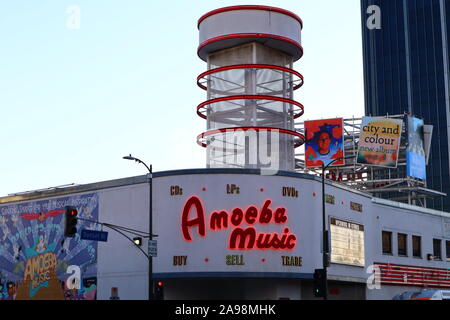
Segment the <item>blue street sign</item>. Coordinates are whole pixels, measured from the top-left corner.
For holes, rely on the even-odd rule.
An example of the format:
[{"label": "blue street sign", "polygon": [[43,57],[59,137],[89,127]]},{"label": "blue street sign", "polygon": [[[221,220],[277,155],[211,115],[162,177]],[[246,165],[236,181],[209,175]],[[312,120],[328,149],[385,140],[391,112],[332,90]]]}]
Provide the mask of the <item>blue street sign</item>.
[{"label": "blue street sign", "polygon": [[84,240],[100,241],[107,242],[108,232],[99,231],[93,230],[84,229],[82,230],[81,231],[81,239]]},{"label": "blue street sign", "polygon": [[149,240],[148,243],[148,255],[152,257],[157,257],[157,241],[155,240]]}]

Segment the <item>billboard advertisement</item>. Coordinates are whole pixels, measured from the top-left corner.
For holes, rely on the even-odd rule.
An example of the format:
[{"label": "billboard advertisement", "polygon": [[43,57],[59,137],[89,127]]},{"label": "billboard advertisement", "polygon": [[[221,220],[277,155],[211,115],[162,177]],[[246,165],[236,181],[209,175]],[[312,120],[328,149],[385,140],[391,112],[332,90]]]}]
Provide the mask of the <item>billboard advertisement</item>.
[{"label": "billboard advertisement", "polygon": [[378,117],[363,117],[361,127],[360,139],[359,140],[357,158],[357,163],[365,165],[374,166],[393,168],[397,168],[397,163],[401,137],[403,120]]},{"label": "billboard advertisement", "polygon": [[331,251],[331,262],[333,263],[353,265],[363,267],[365,266],[364,230],[364,225],[339,219],[330,216]]},{"label": "billboard advertisement", "polygon": [[[344,154],[343,127],[343,118],[335,118],[337,119],[332,119],[309,121],[304,122],[306,136],[305,151],[305,161],[306,167],[320,167],[323,163],[326,167],[333,159],[343,158]],[[336,166],[345,164],[345,160],[341,159],[334,162],[332,165]]]},{"label": "billboard advertisement", "polygon": [[[65,206],[75,206],[78,211],[78,217],[94,221],[98,221],[98,194],[85,194],[73,196],[0,206],[0,300],[96,300],[97,282],[97,242],[80,240],[80,232],[73,238],[64,238],[64,224]],[[96,225],[86,224],[78,220],[77,229],[95,229]]]},{"label": "billboard advertisement", "polygon": [[426,161],[424,143],[424,120],[410,116],[407,116],[407,127],[408,135],[406,152],[407,168],[407,176],[414,177],[419,179],[426,180]]},{"label": "billboard advertisement", "polygon": [[269,274],[274,277],[299,276],[305,273],[310,273],[316,262],[311,259],[313,247],[319,252],[319,242],[312,243],[314,229],[310,227],[314,204],[311,193],[305,190],[311,190],[313,181],[274,176],[247,175],[203,174],[196,176],[185,175],[160,178],[156,180],[154,197],[161,200],[154,203],[155,221],[154,231],[158,236],[158,244],[164,244],[164,250],[158,251],[158,258],[154,260],[155,277],[171,277],[175,272],[177,277],[190,277],[194,274],[200,277],[217,277],[217,273],[223,273],[229,276],[245,273]]}]

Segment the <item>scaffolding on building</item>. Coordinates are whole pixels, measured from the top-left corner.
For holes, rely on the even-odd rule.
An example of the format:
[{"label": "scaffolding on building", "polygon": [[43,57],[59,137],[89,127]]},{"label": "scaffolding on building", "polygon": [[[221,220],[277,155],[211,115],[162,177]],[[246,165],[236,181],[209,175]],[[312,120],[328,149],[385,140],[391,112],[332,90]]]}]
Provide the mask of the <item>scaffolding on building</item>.
[{"label": "scaffolding on building", "polygon": [[[343,119],[344,147],[344,152],[345,164],[328,167],[325,172],[325,178],[347,185],[352,188],[371,194],[375,197],[377,197],[424,207],[426,207],[426,198],[444,196],[447,194],[427,188],[426,180],[418,179],[414,177],[407,176],[406,165],[407,165],[406,156],[407,133],[405,124],[402,128],[402,132],[398,160],[396,168],[390,168],[380,167],[358,164],[356,160],[361,129],[362,118],[351,118]],[[298,150],[295,156],[296,171],[298,172],[322,176],[322,167],[306,167],[304,146]],[[305,136],[304,122],[296,123],[296,130]],[[393,119],[405,119],[405,114],[400,115],[388,115],[385,117]]]}]

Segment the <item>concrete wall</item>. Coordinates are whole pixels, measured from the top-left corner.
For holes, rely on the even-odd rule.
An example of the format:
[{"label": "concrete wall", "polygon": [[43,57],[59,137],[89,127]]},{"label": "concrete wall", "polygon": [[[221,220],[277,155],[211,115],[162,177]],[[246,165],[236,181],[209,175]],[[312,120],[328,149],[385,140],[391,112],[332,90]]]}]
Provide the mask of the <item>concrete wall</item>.
[{"label": "concrete wall", "polygon": [[[98,299],[109,299],[111,295],[111,287],[118,287],[120,299],[147,299],[148,261],[144,254],[138,250],[136,246],[122,235],[108,228],[103,229],[109,233],[108,242],[100,242],[98,253]],[[149,184],[139,184],[131,186],[101,190],[98,192],[100,200],[100,210],[99,221],[135,229],[148,232],[148,220]],[[147,241],[144,240],[142,248],[146,253],[147,249]],[[127,234],[131,239],[134,235]]]}]

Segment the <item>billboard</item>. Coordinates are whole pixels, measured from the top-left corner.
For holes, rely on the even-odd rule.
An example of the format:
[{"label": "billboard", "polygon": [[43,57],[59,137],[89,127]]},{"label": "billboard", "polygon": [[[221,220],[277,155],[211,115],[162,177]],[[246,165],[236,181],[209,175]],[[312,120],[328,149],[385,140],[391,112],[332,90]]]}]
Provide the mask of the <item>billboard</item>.
[{"label": "billboard", "polygon": [[357,158],[357,163],[359,164],[392,168],[397,168],[397,163],[402,130],[403,120],[378,117],[363,117],[361,127],[360,139],[359,140]]},{"label": "billboard", "polygon": [[[160,200],[154,203],[154,231],[158,236],[158,244],[164,245],[164,250],[158,251],[158,258],[154,260],[155,277],[163,277],[177,273],[177,277],[192,277],[192,273],[200,277],[217,277],[217,273],[225,273],[231,277],[237,273],[266,274],[277,277],[294,276],[309,272],[315,264],[311,252],[314,229],[309,227],[315,201],[311,201],[311,193],[305,190],[312,190],[313,181],[275,176],[213,174],[203,174],[198,176],[184,175],[163,177],[155,180],[154,197]],[[319,253],[319,243],[315,244]]]},{"label": "billboard", "polygon": [[353,265],[363,267],[365,266],[364,230],[364,226],[360,224],[346,221],[330,217],[331,250],[331,262],[333,263]]},{"label": "billboard", "polygon": [[432,136],[433,130],[433,125],[424,125],[423,129],[424,133],[424,146],[426,161],[427,166],[428,164],[431,147]]},{"label": "billboard", "polygon": [[[65,206],[75,206],[78,211],[78,217],[94,221],[98,221],[98,194],[86,194],[74,196],[0,206],[0,300],[96,300],[97,284],[97,242],[81,240],[78,232],[74,238],[64,238],[64,222]],[[95,229],[95,225],[79,221],[77,225],[78,230],[84,228]]]},{"label": "billboard", "polygon": [[410,116],[407,116],[407,128],[408,134],[406,151],[407,169],[407,176],[414,177],[419,179],[426,180],[426,161],[424,143],[424,120]]},{"label": "billboard", "polygon": [[[335,118],[337,119],[332,119],[309,121],[304,122],[306,136],[305,151],[305,161],[306,167],[320,167],[323,163],[326,167],[333,159],[343,158],[344,154],[343,127],[343,118]],[[345,164],[345,160],[341,159],[334,162],[332,165],[341,165]]]}]

